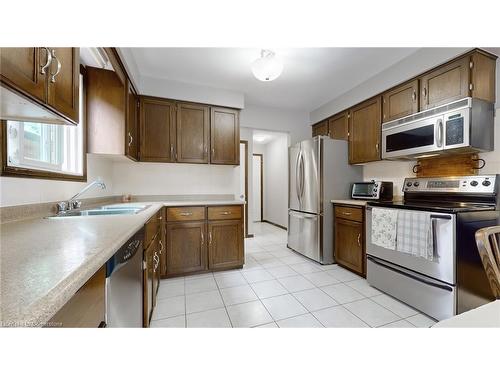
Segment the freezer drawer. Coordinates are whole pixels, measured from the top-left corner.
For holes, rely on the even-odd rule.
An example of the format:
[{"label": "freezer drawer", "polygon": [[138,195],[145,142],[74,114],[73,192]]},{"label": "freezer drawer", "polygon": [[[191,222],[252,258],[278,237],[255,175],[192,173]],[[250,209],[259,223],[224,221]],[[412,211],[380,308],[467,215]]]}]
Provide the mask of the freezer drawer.
[{"label": "freezer drawer", "polygon": [[438,320],[449,318],[456,314],[456,288],[452,286],[410,271],[397,266],[369,256],[367,259],[367,280],[370,285],[400,300],[430,316]]},{"label": "freezer drawer", "polygon": [[288,247],[316,261],[321,262],[320,242],[320,232],[322,221],[321,215],[309,214],[290,210],[288,218]]}]

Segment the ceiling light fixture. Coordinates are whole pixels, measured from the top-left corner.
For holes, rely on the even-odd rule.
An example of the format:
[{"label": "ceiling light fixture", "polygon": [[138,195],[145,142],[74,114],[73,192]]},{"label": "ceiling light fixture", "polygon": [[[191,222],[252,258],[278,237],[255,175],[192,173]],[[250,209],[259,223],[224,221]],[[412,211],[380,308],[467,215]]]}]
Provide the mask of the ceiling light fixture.
[{"label": "ceiling light fixture", "polygon": [[261,49],[261,57],[254,61],[251,66],[252,72],[257,79],[261,81],[271,81],[279,77],[283,70],[283,63],[279,57],[273,51],[269,50]]}]

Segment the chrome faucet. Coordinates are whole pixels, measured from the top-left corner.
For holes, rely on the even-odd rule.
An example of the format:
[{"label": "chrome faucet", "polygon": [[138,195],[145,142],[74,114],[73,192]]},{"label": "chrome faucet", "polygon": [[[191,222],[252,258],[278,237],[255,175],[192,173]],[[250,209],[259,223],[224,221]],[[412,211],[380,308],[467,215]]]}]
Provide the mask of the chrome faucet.
[{"label": "chrome faucet", "polygon": [[67,201],[62,201],[57,204],[57,212],[62,213],[76,209],[80,208],[82,202],[76,199],[83,194],[88,190],[95,185],[99,186],[103,190],[107,188],[105,184],[99,177],[98,179],[89,184],[85,187],[78,193],[76,194]]}]

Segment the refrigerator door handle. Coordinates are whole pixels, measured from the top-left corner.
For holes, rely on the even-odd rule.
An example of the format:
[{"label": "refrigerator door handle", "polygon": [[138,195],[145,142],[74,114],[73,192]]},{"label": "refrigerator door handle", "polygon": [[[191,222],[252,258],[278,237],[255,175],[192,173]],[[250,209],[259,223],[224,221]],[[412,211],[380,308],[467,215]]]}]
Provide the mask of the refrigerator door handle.
[{"label": "refrigerator door handle", "polygon": [[301,175],[300,184],[300,190],[301,200],[303,199],[304,193],[305,178],[304,161],[304,156],[301,150],[300,157],[300,177]]},{"label": "refrigerator door handle", "polygon": [[300,189],[300,179],[301,177],[299,176],[300,166],[302,152],[300,149],[296,162],[295,172],[296,182],[295,180],[296,186],[296,192],[300,208],[302,205],[301,197],[302,195]]}]

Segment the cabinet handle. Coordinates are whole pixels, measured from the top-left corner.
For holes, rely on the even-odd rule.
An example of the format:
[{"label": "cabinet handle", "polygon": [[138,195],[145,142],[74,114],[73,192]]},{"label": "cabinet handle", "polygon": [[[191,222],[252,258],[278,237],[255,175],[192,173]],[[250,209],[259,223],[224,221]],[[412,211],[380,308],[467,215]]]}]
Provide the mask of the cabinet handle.
[{"label": "cabinet handle", "polygon": [[213,233],[209,232],[209,244],[212,244],[212,234]]},{"label": "cabinet handle", "polygon": [[207,155],[208,155],[208,146],[205,146],[204,149],[204,154]]},{"label": "cabinet handle", "polygon": [[416,101],[417,97],[416,90],[413,90],[412,98],[414,102]]},{"label": "cabinet handle", "polygon": [[130,133],[129,131],[128,135],[129,137],[129,141],[128,145],[129,147],[131,146],[133,142],[133,138]]},{"label": "cabinet handle", "polygon": [[357,239],[358,246],[361,247],[361,233],[359,233]]},{"label": "cabinet handle", "polygon": [[349,212],[343,212],[344,215],[349,216],[352,214]]},{"label": "cabinet handle", "polygon": [[205,244],[204,243],[204,235],[202,231],[201,233],[201,245]]},{"label": "cabinet handle", "polygon": [[215,153],[215,148],[212,148],[212,155],[216,154]]},{"label": "cabinet handle", "polygon": [[377,154],[379,151],[379,143],[376,143],[375,146]]},{"label": "cabinet handle", "polygon": [[40,68],[40,74],[44,75],[46,72],[47,68],[51,65],[52,59],[52,55],[50,51],[47,47],[42,47],[42,49],[44,49],[46,51],[47,55],[46,63],[42,65],[41,63]]},{"label": "cabinet handle", "polygon": [[232,213],[229,211],[228,211],[221,212],[221,215],[229,215]]},{"label": "cabinet handle", "polygon": [[180,216],[190,216],[194,214],[191,212],[182,212],[181,211]]},{"label": "cabinet handle", "polygon": [[174,159],[173,154],[173,146],[171,143],[170,148],[170,156],[172,160]]},{"label": "cabinet handle", "polygon": [[57,69],[55,73],[51,74],[52,75],[50,81],[50,82],[54,83],[57,81],[55,80],[56,76],[60,73],[61,68],[61,64],[60,60],[56,57],[54,48],[51,52],[53,59],[55,59],[55,60],[57,64]]},{"label": "cabinet handle", "polygon": [[159,253],[162,254],[163,252],[163,244],[161,240],[159,240],[160,248],[160,249]]},{"label": "cabinet handle", "polygon": [[423,92],[424,97],[428,96],[427,95],[427,89],[428,88],[424,87]]}]

